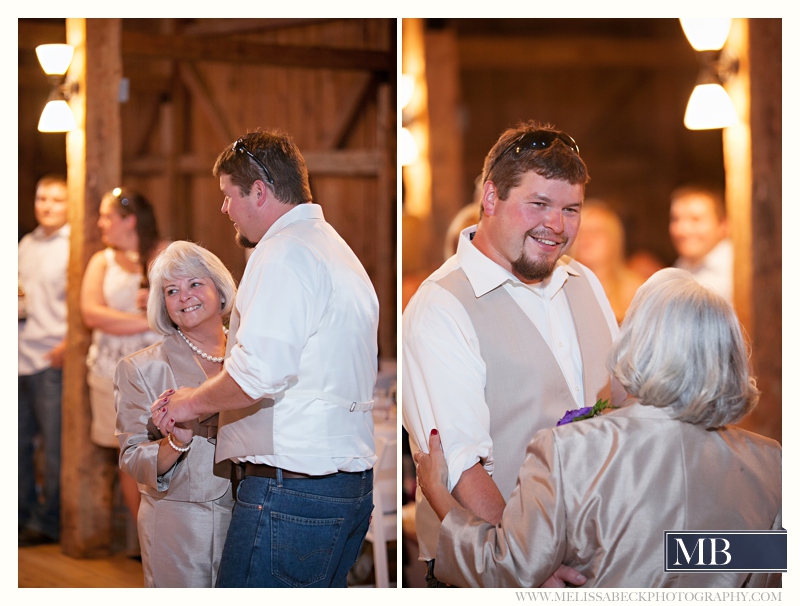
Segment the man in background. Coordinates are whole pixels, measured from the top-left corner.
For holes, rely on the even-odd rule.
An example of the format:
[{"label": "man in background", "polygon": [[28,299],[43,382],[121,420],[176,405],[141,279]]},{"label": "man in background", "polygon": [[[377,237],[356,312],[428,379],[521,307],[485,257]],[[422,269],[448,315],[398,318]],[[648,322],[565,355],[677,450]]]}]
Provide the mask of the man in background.
[{"label": "man in background", "polygon": [[671,196],[669,232],[674,246],[679,256],[674,266],[691,272],[699,282],[716,290],[731,303],[733,298],[733,246],[728,236],[728,228],[724,200],[722,192],[713,188],[691,185],[676,189]]},{"label": "man in background", "polygon": [[[35,215],[38,225],[33,232],[24,236],[18,246],[18,547],[58,542],[59,538],[62,370],[67,324],[66,288],[70,229],[67,223],[67,189],[65,180],[58,176],[45,176],[37,183],[35,199]],[[37,474],[34,456],[37,436],[42,455],[41,475],[43,480],[41,486],[36,485]]]}]

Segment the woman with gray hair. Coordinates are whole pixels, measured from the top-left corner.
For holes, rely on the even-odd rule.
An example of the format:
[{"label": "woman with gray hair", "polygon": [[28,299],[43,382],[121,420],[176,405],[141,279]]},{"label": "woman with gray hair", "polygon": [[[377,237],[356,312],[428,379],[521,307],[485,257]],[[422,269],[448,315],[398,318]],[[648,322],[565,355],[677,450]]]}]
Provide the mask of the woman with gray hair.
[{"label": "woman with gray hair", "polygon": [[156,258],[149,272],[151,286],[147,306],[149,326],[164,337],[162,341],[125,358],[117,366],[114,382],[117,410],[117,436],[121,447],[120,467],[137,480],[142,497],[138,518],[138,528],[146,587],[214,587],[233,504],[230,483],[231,473],[229,461],[215,466],[216,415],[199,421],[177,424],[171,433],[163,436],[151,421],[150,406],[167,392],[185,386],[197,386],[221,370],[225,352],[227,331],[224,324],[230,317],[236,292],[235,283],[229,271],[217,257],[202,247],[186,241],[175,241]]},{"label": "woman with gray hair", "polygon": [[578,570],[587,579],[585,587],[760,587],[780,584],[780,575],[720,570],[703,574],[664,572],[664,531],[697,530],[701,531],[772,530],[781,529],[781,447],[777,442],[732,426],[757,404],[758,394],[748,368],[747,352],[737,317],[728,303],[717,293],[699,284],[687,271],[666,268],[653,275],[637,292],[609,356],[608,368],[638,402],[603,415],[541,431],[531,440],[516,486],[496,528],[460,506],[446,489],[447,471],[440,444],[448,438],[432,431],[428,454],[416,452],[418,484],[443,523],[436,556],[437,577],[458,586],[538,586],[563,563]]}]

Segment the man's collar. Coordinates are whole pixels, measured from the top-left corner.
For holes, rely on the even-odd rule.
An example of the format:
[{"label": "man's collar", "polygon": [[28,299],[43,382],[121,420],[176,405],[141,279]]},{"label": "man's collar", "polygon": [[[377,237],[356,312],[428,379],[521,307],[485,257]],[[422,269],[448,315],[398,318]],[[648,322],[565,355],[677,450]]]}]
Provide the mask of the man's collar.
[{"label": "man's collar", "polygon": [[70,237],[70,225],[67,223],[60,228],[49,235],[46,233],[45,228],[39,225],[33,230],[32,235],[38,239],[45,240],[54,238],[59,237]]},{"label": "man's collar", "polygon": [[695,271],[716,267],[718,265],[722,263],[725,267],[725,263],[732,253],[732,241],[728,238],[723,238],[704,256],[695,262],[691,262],[684,257],[679,257],[675,263],[675,267]]},{"label": "man's collar", "polygon": [[[471,242],[477,227],[472,226],[462,231],[459,237],[458,246],[456,254],[459,265],[464,271],[472,287],[476,297],[480,297],[506,283],[511,282],[528,287],[509,271],[490,259],[476,248]],[[533,289],[546,298],[550,298],[563,286],[569,275],[579,274],[561,258],[558,262],[551,275],[535,285]]]},{"label": "man's collar", "polygon": [[271,238],[289,225],[295,222],[305,220],[324,220],[323,210],[320,205],[312,203],[298,204],[276,220],[262,238],[261,241]]}]

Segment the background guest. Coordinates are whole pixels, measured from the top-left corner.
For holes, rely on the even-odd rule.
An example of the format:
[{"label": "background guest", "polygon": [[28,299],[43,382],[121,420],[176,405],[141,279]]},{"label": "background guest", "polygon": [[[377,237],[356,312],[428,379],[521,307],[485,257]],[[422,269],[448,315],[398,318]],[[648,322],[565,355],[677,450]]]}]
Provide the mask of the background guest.
[{"label": "background guest", "polygon": [[716,292],[698,283],[687,271],[671,268],[658,271],[637,293],[608,357],[608,368],[638,402],[601,416],[541,431],[531,441],[513,493],[496,527],[461,507],[447,490],[447,469],[438,434],[429,440],[430,455],[416,453],[418,483],[442,523],[436,558],[437,574],[460,586],[537,586],[562,563],[579,570],[587,579],[585,587],[762,587],[780,584],[780,576],[723,570],[693,575],[663,571],[664,530],[776,530],[781,528],[781,446],[775,441],[732,426],[755,406],[759,395],[748,369],[748,355],[738,320],[730,305]]},{"label": "background guest", "polygon": [[[116,365],[124,357],[156,342],[160,336],[150,331],[144,311],[146,292],[146,268],[166,243],[160,241],[153,208],[142,195],[126,189],[116,188],[104,195],[101,201],[98,223],[106,248],[93,255],[88,264],[83,280],[81,294],[81,313],[87,327],[93,330],[92,341],[87,358],[92,420],[90,435],[93,442],[102,447],[119,448],[115,432],[116,414],[114,402],[113,378]],[[135,521],[138,512],[139,494],[135,481],[121,471],[119,478],[124,501]]]},{"label": "background guest", "polygon": [[[62,370],[66,330],[66,282],[70,229],[67,223],[67,186],[63,177],[51,175],[38,180],[35,197],[35,215],[38,225],[33,232],[24,236],[18,244],[18,541],[19,547],[57,542],[59,537],[60,505],[61,419]],[[41,486],[36,485],[37,474],[34,457],[35,436],[39,436],[43,465]]]},{"label": "background guest", "polygon": [[572,250],[574,258],[591,269],[600,281],[618,322],[621,322],[638,288],[644,283],[645,279],[627,267],[625,257],[625,233],[621,218],[602,200],[586,200],[581,212],[581,225],[579,233]]},{"label": "background guest", "polygon": [[709,187],[691,185],[676,189],[671,196],[669,232],[674,246],[679,256],[675,263],[675,267],[686,269],[694,275],[698,281],[717,290],[727,301],[732,302],[733,292],[733,244],[727,237],[728,228],[723,194],[721,190]]},{"label": "background guest", "polygon": [[230,273],[215,255],[193,243],[178,241],[169,245],[157,258],[150,270],[151,286],[147,307],[148,320],[152,330],[164,336],[162,341],[123,359],[117,367],[115,380],[121,468],[138,482],[142,498],[137,520],[146,587],[214,587],[233,504],[230,484],[231,470],[229,460],[214,466],[217,414],[201,423],[196,420],[176,425],[170,434],[163,436],[150,421],[150,407],[162,392],[184,386],[196,386],[221,371],[228,331],[223,324],[229,320],[236,291],[235,283]]}]

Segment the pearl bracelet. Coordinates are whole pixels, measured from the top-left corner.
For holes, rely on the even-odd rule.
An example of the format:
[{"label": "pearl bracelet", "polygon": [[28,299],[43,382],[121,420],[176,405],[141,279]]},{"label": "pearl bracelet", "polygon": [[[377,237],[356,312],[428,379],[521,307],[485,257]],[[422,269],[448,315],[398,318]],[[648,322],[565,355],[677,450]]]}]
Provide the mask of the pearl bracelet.
[{"label": "pearl bracelet", "polygon": [[171,432],[168,436],[168,440],[170,447],[174,450],[178,452],[187,452],[190,448],[191,444],[191,440],[185,447],[178,447],[173,441]]}]

